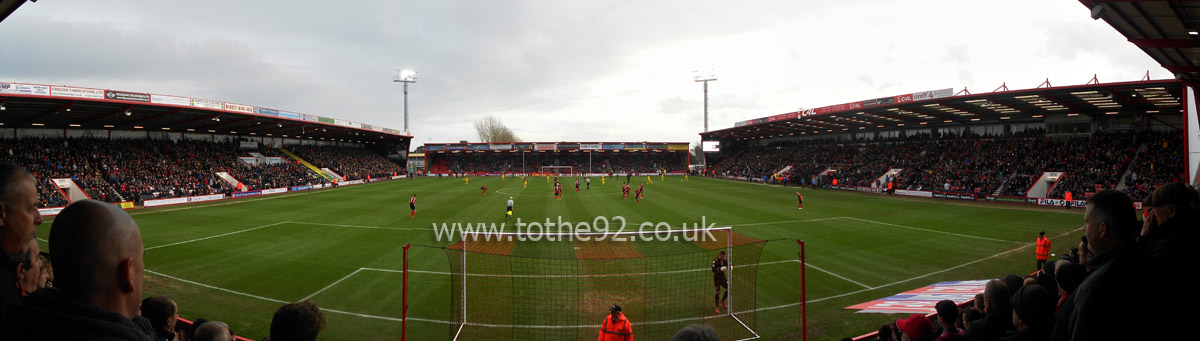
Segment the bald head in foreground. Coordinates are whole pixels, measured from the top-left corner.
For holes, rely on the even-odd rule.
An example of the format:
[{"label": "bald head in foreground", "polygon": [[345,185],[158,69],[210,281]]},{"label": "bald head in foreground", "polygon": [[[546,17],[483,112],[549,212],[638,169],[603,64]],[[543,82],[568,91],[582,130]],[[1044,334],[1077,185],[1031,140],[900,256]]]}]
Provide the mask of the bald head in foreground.
[{"label": "bald head in foreground", "polygon": [[144,251],[139,228],[131,216],[117,206],[94,200],[82,200],[69,205],[55,219],[49,236],[50,246],[55,255],[56,284],[65,297],[115,312],[129,318],[137,315],[140,304],[144,266],[143,261]]},{"label": "bald head in foreground", "polygon": [[68,205],[55,219],[49,237],[50,248],[54,255],[55,286],[37,291],[30,297],[22,311],[14,312],[10,310],[6,327],[20,339],[27,336],[47,340],[100,339],[149,340],[150,336],[145,334],[130,320],[138,314],[142,292],[144,250],[138,226],[131,216],[115,205],[93,200],[81,200]]}]

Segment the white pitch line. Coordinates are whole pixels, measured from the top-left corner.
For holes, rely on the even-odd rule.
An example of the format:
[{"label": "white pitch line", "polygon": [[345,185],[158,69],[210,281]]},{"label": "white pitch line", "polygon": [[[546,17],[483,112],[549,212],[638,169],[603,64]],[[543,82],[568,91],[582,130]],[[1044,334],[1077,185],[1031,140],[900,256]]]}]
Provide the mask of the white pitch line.
[{"label": "white pitch line", "polygon": [[292,303],[286,301],[250,294],[214,286],[197,282],[184,279],[161,273],[149,269],[145,269],[145,272],[168,278],[182,282],[203,287],[206,288],[225,292],[237,295],[244,296],[266,301],[285,304]]},{"label": "white pitch line", "polygon": [[871,287],[866,285],[850,279],[834,273],[820,268],[810,263],[805,265],[819,271],[826,273],[835,277],[851,283],[856,284],[865,288],[869,288]]},{"label": "white pitch line", "polygon": [[[680,273],[706,271],[711,271],[711,268],[700,268],[696,269],[653,272],[611,274],[581,275],[513,275],[491,274],[468,274],[468,276],[477,277],[500,277],[523,278],[587,278],[610,277],[640,276],[647,275],[675,274]],[[741,265],[738,267],[769,265],[787,263],[798,263],[800,260],[784,260],[780,261],[776,261],[760,263],[753,265]],[[410,273],[430,274],[439,275],[453,275],[453,273],[437,271],[415,270],[409,269]],[[372,268],[362,268],[362,270],[383,272],[396,273],[403,273],[403,270]]]},{"label": "white pitch line", "polygon": [[289,222],[279,222],[270,224],[247,229],[230,232],[206,237],[183,241],[161,245],[154,246],[145,248],[146,251],[171,246],[195,242],[200,241],[246,232],[260,229],[277,225],[283,224]]},{"label": "white pitch line", "polygon": [[433,229],[419,228],[393,227],[373,226],[357,225],[337,224],[319,223],[301,222],[289,221],[288,223],[307,225],[327,226],[369,229],[399,230],[431,230]]},{"label": "white pitch line", "polygon": [[895,224],[875,221],[851,217],[843,217],[846,219],[854,220],[871,223],[897,227],[909,229],[934,233],[944,234],[968,238],[972,238],[993,241],[1012,243],[1019,243],[1014,241],[990,238],[970,235],[949,232],[926,229]]},{"label": "white pitch line", "polygon": [[307,300],[334,286],[363,270],[363,267],[356,270],[338,280],[315,292],[307,296],[300,300],[301,301]]}]

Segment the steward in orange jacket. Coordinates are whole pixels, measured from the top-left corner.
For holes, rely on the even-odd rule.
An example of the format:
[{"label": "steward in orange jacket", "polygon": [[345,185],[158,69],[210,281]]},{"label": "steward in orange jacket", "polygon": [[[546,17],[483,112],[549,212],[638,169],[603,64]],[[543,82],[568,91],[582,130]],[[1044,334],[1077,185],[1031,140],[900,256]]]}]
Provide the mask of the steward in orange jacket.
[{"label": "steward in orange jacket", "polygon": [[621,312],[621,307],[615,303],[610,309],[611,314],[604,319],[601,330],[599,334],[598,341],[633,341],[631,324]]}]

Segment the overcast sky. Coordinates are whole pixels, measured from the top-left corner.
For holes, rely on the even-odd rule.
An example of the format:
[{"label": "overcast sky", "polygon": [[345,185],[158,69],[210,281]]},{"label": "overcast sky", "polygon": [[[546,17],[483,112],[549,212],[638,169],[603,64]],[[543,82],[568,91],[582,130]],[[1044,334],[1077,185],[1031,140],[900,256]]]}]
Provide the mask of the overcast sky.
[{"label": "overcast sky", "polygon": [[1091,20],[1088,9],[1075,0],[939,1],[755,1],[491,1],[133,1],[58,0],[27,3],[0,25],[0,81],[69,85],[204,98],[319,115],[403,130],[402,85],[391,81],[399,69],[417,70],[418,81],[409,90],[410,129],[416,145],[432,142],[478,141],[471,123],[487,114],[497,116],[525,141],[640,141],[695,142],[703,128],[703,87],[693,80],[694,70],[720,79],[709,84],[709,130],[729,128],[737,121],[846,102],[944,88],[986,93],[1006,82],[1010,89],[1034,88],[1048,78],[1056,86],[1084,84],[1096,73],[1102,82],[1139,80],[1149,71],[1154,80],[1172,76],[1103,21]]}]

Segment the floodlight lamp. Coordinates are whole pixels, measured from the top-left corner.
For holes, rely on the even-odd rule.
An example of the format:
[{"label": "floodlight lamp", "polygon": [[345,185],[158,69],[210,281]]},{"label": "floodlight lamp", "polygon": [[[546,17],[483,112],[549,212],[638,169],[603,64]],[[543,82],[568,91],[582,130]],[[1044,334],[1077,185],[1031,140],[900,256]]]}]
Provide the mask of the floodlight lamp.
[{"label": "floodlight lamp", "polygon": [[399,81],[404,82],[409,82],[416,83],[416,72],[412,70],[401,70],[399,74]]},{"label": "floodlight lamp", "polygon": [[124,113],[125,116],[131,116],[132,112],[131,109],[127,109]]}]

